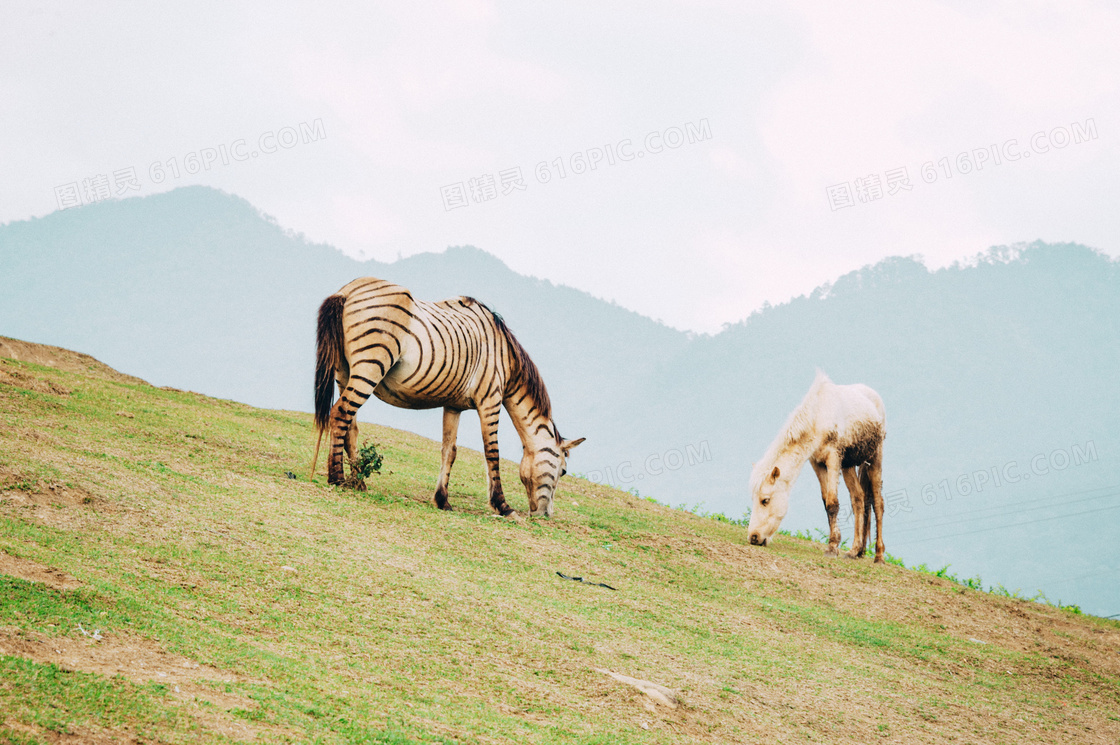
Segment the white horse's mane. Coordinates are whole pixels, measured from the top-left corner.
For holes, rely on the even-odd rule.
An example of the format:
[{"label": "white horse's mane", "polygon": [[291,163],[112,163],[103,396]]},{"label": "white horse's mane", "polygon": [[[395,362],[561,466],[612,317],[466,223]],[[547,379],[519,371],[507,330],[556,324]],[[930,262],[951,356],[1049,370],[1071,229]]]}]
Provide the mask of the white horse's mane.
[{"label": "white horse's mane", "polygon": [[770,472],[778,458],[788,450],[805,442],[808,436],[812,434],[818,423],[821,387],[832,382],[825,373],[818,369],[815,377],[808,391],[800,403],[789,416],[775,438],[762,457],[753,467],[750,480],[750,488],[753,493],[766,473]]}]

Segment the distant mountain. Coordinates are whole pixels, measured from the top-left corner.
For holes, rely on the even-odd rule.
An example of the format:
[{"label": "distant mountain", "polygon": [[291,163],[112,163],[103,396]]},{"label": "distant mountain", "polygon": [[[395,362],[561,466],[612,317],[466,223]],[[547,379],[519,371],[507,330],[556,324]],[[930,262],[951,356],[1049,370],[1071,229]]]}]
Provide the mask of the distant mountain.
[{"label": "distant mountain", "polygon": [[[654,375],[661,355],[674,355],[689,342],[685,334],[576,290],[516,274],[491,255],[472,247],[452,248],[441,254],[421,254],[389,264],[354,261],[328,245],[316,244],[282,228],[242,199],[206,187],[189,187],[158,195],[97,204],[0,227],[0,331],[11,336],[87,351],[111,365],[161,385],[195,390],[260,406],[311,410],[315,312],[323,299],[357,276],[375,276],[399,282],[423,300],[470,294],[504,315],[545,376],[561,430],[603,445],[627,438],[629,425],[617,417],[600,417],[629,387]],[[361,412],[365,418],[439,437],[440,414],[397,410],[376,401]],[[503,438],[507,454],[520,458],[520,445],[511,427]],[[479,441],[468,419],[463,426],[467,443]]]},{"label": "distant mountain", "polygon": [[[118,369],[154,382],[271,407],[310,410],[315,311],[322,299],[358,275],[378,276],[400,283],[425,300],[471,294],[502,313],[542,370],[564,435],[589,437],[572,458],[571,470],[675,504],[697,505],[738,517],[749,505],[745,487],[750,468],[821,368],[839,383],[864,382],[880,391],[887,406],[886,491],[893,496],[886,523],[888,550],[909,560],[954,564],[952,570],[1097,608],[1120,614],[1120,548],[1115,539],[1120,512],[1120,263],[1083,246],[1034,244],[994,249],[971,262],[932,272],[913,258],[893,258],[851,273],[811,294],[761,311],[713,336],[686,334],[571,288],[516,274],[488,253],[467,246],[386,263],[354,261],[328,245],[309,243],[238,198],[202,186],[157,195],[92,205],[0,227],[0,334],[86,351]],[[362,410],[362,418],[439,437],[439,412],[404,412],[374,401]],[[815,477],[805,469],[784,528],[820,528],[825,524]],[[519,443],[507,421],[502,433],[504,455],[519,457]],[[479,439],[468,417],[461,440],[475,447]]]}]

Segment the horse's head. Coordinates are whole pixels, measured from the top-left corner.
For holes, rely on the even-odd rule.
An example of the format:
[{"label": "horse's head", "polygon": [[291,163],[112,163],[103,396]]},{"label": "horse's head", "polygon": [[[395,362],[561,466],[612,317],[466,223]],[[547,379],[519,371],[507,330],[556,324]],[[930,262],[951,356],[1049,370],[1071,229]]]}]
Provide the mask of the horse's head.
[{"label": "horse's head", "polygon": [[756,468],[752,475],[750,485],[753,502],[748,529],[749,540],[752,545],[767,546],[787,513],[791,482],[783,477],[779,466],[775,465],[769,472]]},{"label": "horse's head", "polygon": [[553,423],[552,430],[555,434],[554,438],[537,443],[535,449],[525,448],[519,471],[520,478],[526,489],[531,515],[551,517],[553,513],[554,494],[560,478],[566,473],[566,460],[571,450],[583,442],[585,438],[580,438],[573,441],[563,439]]}]

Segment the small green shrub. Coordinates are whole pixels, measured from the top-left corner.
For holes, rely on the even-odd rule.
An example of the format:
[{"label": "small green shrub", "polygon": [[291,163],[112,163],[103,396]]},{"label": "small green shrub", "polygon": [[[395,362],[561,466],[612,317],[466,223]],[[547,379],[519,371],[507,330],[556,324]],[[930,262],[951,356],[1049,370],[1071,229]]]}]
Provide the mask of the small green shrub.
[{"label": "small green shrub", "polygon": [[375,472],[379,473],[383,462],[383,456],[378,452],[376,444],[371,444],[368,440],[357,450],[357,457],[350,460],[350,475],[342,482],[341,487],[362,491],[366,491],[365,479]]},{"label": "small green shrub", "polygon": [[353,474],[362,479],[369,477],[372,473],[380,471],[383,461],[383,456],[378,452],[376,444],[371,444],[367,440],[358,451],[356,460],[351,463]]}]

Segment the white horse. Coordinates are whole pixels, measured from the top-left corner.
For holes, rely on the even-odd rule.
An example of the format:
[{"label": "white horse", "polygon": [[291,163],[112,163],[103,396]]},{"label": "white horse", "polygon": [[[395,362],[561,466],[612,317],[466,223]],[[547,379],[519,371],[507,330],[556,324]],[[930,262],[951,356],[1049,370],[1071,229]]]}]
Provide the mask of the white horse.
[{"label": "white horse", "polygon": [[876,563],[883,563],[885,551],[882,535],[883,505],[882,486],[882,451],[885,434],[885,414],[881,397],[866,385],[836,385],[819,370],[811,387],[761,459],[754,466],[750,480],[753,505],[748,529],[750,544],[767,546],[788,510],[789,493],[807,459],[812,465],[819,480],[830,529],[830,537],[826,555],[837,556],[842,535],[837,525],[839,477],[842,471],[850,496],[856,523],[852,548],[844,555],[854,559],[864,556],[870,530],[870,513],[873,505],[876,521]]}]

